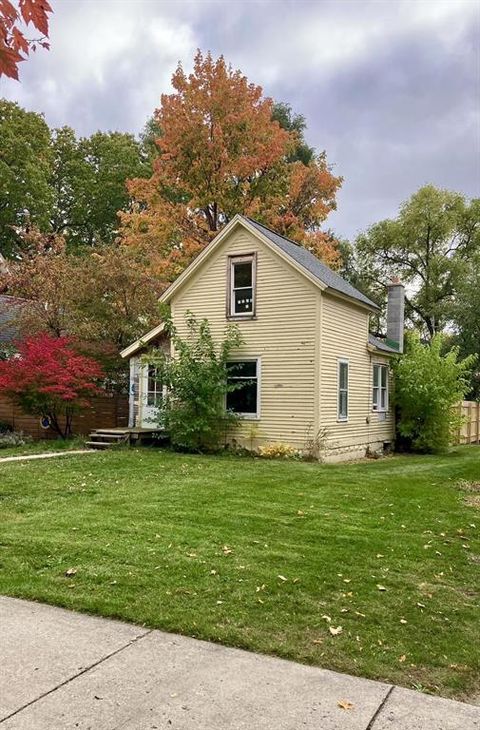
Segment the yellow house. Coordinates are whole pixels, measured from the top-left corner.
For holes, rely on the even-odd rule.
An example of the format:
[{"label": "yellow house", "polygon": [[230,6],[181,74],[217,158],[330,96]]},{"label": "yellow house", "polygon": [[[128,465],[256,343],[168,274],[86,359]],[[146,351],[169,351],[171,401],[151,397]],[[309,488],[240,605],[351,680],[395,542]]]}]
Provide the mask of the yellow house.
[{"label": "yellow house", "polygon": [[[394,436],[394,416],[389,400],[389,359],[403,350],[403,286],[397,282],[390,284],[387,340],[369,334],[369,316],[379,310],[374,303],[305,249],[253,220],[237,215],[216,237],[165,292],[160,300],[170,305],[173,323],[180,335],[185,334],[185,313],[190,310],[198,320],[208,318],[213,335],[221,339],[228,322],[235,322],[240,329],[244,343],[234,356],[237,365],[231,376],[242,380],[245,386],[227,395],[227,406],[241,415],[241,423],[232,436],[233,440],[248,447],[277,442],[288,444],[300,450],[319,450],[323,458],[334,460],[363,456],[368,450],[377,452],[391,447]],[[161,324],[121,352],[130,362],[130,427],[151,428],[161,393],[153,372],[142,360],[142,354],[152,346],[171,348]]]}]

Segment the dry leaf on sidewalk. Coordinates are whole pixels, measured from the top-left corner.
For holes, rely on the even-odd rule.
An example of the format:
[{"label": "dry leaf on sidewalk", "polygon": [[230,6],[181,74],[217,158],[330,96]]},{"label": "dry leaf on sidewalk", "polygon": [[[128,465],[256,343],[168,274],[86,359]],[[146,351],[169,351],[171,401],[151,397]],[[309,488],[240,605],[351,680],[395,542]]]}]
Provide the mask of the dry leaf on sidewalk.
[{"label": "dry leaf on sidewalk", "polygon": [[338,707],[345,710],[349,710],[353,709],[354,705],[350,701],[346,700],[339,700],[337,703]]}]

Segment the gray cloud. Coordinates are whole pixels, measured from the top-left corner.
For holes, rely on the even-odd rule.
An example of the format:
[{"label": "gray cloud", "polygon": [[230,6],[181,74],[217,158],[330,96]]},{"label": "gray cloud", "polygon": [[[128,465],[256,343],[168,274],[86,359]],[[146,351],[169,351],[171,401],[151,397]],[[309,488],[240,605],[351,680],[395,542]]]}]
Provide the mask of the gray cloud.
[{"label": "gray cloud", "polygon": [[0,93],[31,109],[44,112],[51,126],[71,125],[82,135],[100,128],[138,132],[170,86],[170,77],[179,59],[189,69],[196,47],[223,55],[274,98],[288,102],[307,118],[309,143],[325,151],[336,172],[346,179],[338,201],[338,210],[327,221],[340,235],[350,236],[377,220],[394,214],[400,203],[426,181],[478,196],[480,146],[478,32],[480,28],[478,5],[467,0],[359,2],[346,0],[335,2],[254,2],[201,0],[185,2],[158,2],[154,0],[110,0],[61,3],[57,0],[50,53],[39,52],[22,67],[21,82],[0,81]]}]

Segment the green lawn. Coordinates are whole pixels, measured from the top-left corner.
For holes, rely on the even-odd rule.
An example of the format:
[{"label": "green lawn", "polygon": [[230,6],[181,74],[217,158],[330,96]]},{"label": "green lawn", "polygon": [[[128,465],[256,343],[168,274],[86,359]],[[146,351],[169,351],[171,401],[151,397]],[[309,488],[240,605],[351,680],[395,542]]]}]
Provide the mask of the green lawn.
[{"label": "green lawn", "polygon": [[462,447],[446,457],[396,457],[350,465],[324,465],[230,457],[185,456],[152,449],[128,449],[41,461],[0,464],[0,592],[127,620],[363,676],[384,680],[466,700],[479,692],[479,625],[480,517],[473,498],[457,487],[459,480],[480,481],[480,447]]},{"label": "green lawn", "polygon": [[67,440],[57,439],[53,439],[37,441],[30,441],[21,446],[9,446],[4,448],[0,448],[0,459],[5,457],[37,454],[55,451],[67,451],[86,448],[85,443],[86,439],[81,437]]}]

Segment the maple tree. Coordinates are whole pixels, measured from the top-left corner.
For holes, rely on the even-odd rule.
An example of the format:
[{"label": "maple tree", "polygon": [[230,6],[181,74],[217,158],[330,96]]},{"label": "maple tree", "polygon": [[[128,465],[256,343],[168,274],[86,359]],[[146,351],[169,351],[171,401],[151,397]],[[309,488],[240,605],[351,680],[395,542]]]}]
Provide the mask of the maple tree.
[{"label": "maple tree", "polygon": [[325,156],[302,153],[307,164],[300,159],[299,142],[303,129],[301,118],[292,118],[288,107],[275,113],[284,126],[275,117],[273,100],[264,97],[261,87],[250,83],[244,75],[227,65],[223,57],[216,60],[198,51],[192,73],[187,76],[180,64],[172,77],[174,93],[161,95],[161,104],[148,128],[148,141],[156,133],[157,153],[153,160],[153,175],[148,179],[133,179],[127,184],[135,203],[131,210],[121,213],[123,241],[143,251],[151,267],[164,286],[174,279],[236,213],[252,216],[313,250],[329,263],[335,265],[340,257],[333,236],[321,232],[320,225],[335,206],[335,195],[342,181],[329,170]]},{"label": "maple tree", "polygon": [[18,352],[12,357],[0,362],[0,391],[9,397],[22,408],[25,413],[48,418],[53,429],[61,438],[68,438],[72,433],[72,420],[75,413],[89,406],[89,398],[102,392],[97,384],[104,372],[97,361],[78,352],[70,338],[56,338],[46,333],[41,333],[26,339],[18,344]]},{"label": "maple tree", "polygon": [[[53,12],[51,7],[47,0],[19,0],[15,4],[9,0],[0,0],[0,77],[3,75],[18,80],[18,65],[27,58],[31,50],[35,51],[38,45],[49,50],[48,36],[49,32],[49,14]],[[32,25],[35,30],[39,32],[40,36],[36,38],[28,38],[22,29],[22,25]]]}]

